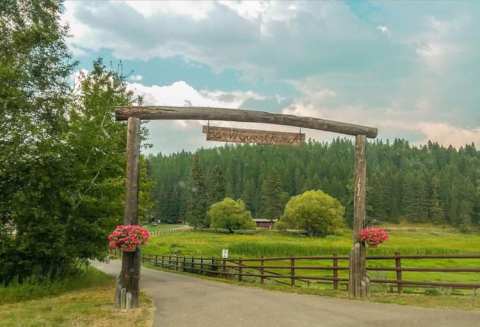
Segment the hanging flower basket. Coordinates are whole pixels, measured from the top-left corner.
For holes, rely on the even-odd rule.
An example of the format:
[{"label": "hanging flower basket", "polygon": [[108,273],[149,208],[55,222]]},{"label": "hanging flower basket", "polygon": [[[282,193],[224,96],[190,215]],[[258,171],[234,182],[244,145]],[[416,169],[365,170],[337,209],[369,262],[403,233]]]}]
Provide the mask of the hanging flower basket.
[{"label": "hanging flower basket", "polygon": [[138,246],[145,244],[150,236],[148,230],[143,227],[139,225],[118,225],[112,233],[108,236],[109,246],[110,249],[119,249],[124,252],[135,252]]},{"label": "hanging flower basket", "polygon": [[362,229],[360,233],[360,237],[361,241],[365,242],[371,247],[376,247],[385,241],[389,238],[388,234],[385,229],[378,227],[368,227],[363,229]]}]

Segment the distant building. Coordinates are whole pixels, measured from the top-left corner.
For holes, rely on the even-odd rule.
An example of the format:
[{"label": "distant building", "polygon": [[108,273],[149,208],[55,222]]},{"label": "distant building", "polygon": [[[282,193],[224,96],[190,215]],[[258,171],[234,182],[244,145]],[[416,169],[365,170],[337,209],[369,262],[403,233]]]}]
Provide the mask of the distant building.
[{"label": "distant building", "polygon": [[277,221],[277,219],[272,219],[274,220],[268,219],[264,219],[258,218],[260,219],[253,219],[255,223],[257,228],[259,228],[272,229],[274,225]]}]

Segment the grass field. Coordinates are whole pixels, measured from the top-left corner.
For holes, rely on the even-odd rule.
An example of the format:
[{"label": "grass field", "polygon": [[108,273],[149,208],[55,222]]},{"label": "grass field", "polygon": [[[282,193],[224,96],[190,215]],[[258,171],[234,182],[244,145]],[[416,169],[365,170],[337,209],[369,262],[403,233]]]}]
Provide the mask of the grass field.
[{"label": "grass field", "polygon": [[[222,248],[228,248],[231,258],[277,257],[331,255],[335,253],[341,255],[345,255],[349,253],[351,246],[351,231],[346,230],[338,235],[323,238],[281,233],[273,231],[261,231],[249,234],[228,234],[199,231],[166,232],[152,238],[143,250],[146,255],[166,255],[173,254],[188,256],[220,257]],[[385,226],[389,231],[390,239],[380,247],[368,250],[368,255],[392,255],[396,252],[406,255],[414,255],[470,253],[480,253],[480,233],[462,234],[451,228],[447,228],[428,226]],[[480,277],[478,273],[403,272],[403,280],[476,283],[480,283]],[[402,259],[402,267],[417,268],[452,268],[456,267],[469,268],[480,268],[480,260],[474,259],[436,259],[408,260]],[[332,266],[332,261],[322,261],[306,260],[297,262],[297,266]],[[395,272],[368,272],[371,279],[394,279]],[[394,260],[369,261],[369,267],[394,267]],[[318,271],[298,269],[302,276],[320,275]],[[269,264],[289,266],[289,260],[273,262]],[[288,274],[287,270],[277,269],[269,269],[278,273]],[[348,271],[339,271],[339,277],[347,277]],[[340,261],[340,266],[348,266],[348,261]],[[382,292],[389,286],[378,286]],[[328,276],[330,272],[322,274]],[[254,265],[259,263],[248,263]]]},{"label": "grass field", "polygon": [[102,327],[119,326],[151,326],[153,307],[150,299],[143,296],[141,297],[142,307],[126,313],[113,308],[114,279],[92,268],[88,268],[83,274],[57,282],[39,284],[31,283],[0,288],[0,326],[25,327],[77,326]]},{"label": "grass field", "polygon": [[[232,257],[256,257],[329,255],[333,253],[342,254],[348,254],[351,247],[351,231],[346,230],[335,236],[328,236],[323,238],[281,233],[273,231],[261,231],[250,234],[229,234],[201,231],[190,231],[166,232],[152,238],[144,248],[144,253],[155,255],[173,254],[202,256],[220,256],[222,248],[228,248]],[[442,254],[465,253],[480,253],[480,233],[462,234],[450,228],[437,228],[429,226],[386,226],[390,231],[390,238],[386,243],[375,249],[369,249],[369,254],[393,254],[398,251],[402,254]]]}]

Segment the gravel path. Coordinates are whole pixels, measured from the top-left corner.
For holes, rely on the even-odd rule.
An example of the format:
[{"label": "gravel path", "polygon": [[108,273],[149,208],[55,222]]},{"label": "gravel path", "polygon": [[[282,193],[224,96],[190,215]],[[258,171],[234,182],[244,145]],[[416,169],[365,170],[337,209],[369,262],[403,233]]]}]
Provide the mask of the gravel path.
[{"label": "gravel path", "polygon": [[[314,327],[457,327],[480,327],[480,312],[466,312],[451,310],[438,310],[417,308],[405,306],[364,302],[309,295],[303,295],[245,287],[201,279],[191,276],[153,270],[142,267],[141,288],[153,297],[156,309],[154,326],[169,327]],[[120,269],[120,261],[112,261],[108,263],[94,263],[96,267],[108,273],[117,275]]]}]

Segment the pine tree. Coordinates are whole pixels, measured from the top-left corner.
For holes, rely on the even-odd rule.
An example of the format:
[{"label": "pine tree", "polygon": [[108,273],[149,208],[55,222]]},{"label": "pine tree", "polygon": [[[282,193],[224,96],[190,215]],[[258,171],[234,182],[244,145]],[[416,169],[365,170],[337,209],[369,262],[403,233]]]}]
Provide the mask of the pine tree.
[{"label": "pine tree", "polygon": [[210,180],[211,182],[209,190],[209,206],[224,199],[226,195],[226,190],[224,173],[222,168],[217,164],[210,175]]},{"label": "pine tree", "polygon": [[437,177],[433,177],[430,184],[430,188],[428,198],[429,205],[428,212],[428,217],[430,221],[436,223],[441,224],[445,223],[445,216],[443,208],[441,207],[439,195],[439,182]]},{"label": "pine tree", "polygon": [[404,195],[403,204],[404,202],[405,209],[404,214],[413,222],[424,222],[428,217],[428,206],[426,184],[423,178],[423,176],[417,173],[411,175],[407,175],[403,185]]},{"label": "pine tree", "polygon": [[459,203],[458,210],[457,215],[458,213],[458,218],[456,221],[456,225],[462,229],[464,230],[468,230],[468,226],[470,226],[472,222],[472,203],[465,199],[461,199]]},{"label": "pine tree", "polygon": [[373,175],[368,181],[367,188],[367,214],[370,221],[383,222],[387,221],[386,206],[384,195],[384,180],[382,175],[381,177],[378,173]]},{"label": "pine tree", "polygon": [[322,188],[322,184],[320,179],[317,173],[316,173],[311,177],[313,178],[308,178],[305,183],[303,188],[302,188],[300,193],[302,193],[309,190],[318,190]]},{"label": "pine tree", "polygon": [[472,210],[472,223],[476,225],[480,225],[480,177],[478,177],[476,181],[476,185],[474,197],[474,204]]},{"label": "pine tree", "polygon": [[207,216],[208,202],[204,176],[200,163],[198,155],[194,155],[192,159],[191,182],[191,189],[188,214],[188,221],[192,226],[197,227],[208,227]]},{"label": "pine tree", "polygon": [[250,179],[246,180],[246,181],[244,185],[244,189],[241,197],[247,207],[255,218],[257,215],[257,194],[254,182]]},{"label": "pine tree", "polygon": [[261,214],[262,218],[271,219],[278,219],[282,214],[285,203],[285,193],[282,191],[279,176],[277,171],[273,171],[264,179],[262,187],[262,209]]}]

